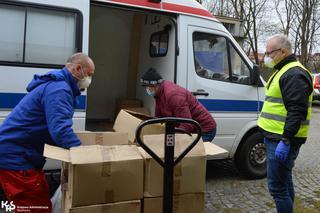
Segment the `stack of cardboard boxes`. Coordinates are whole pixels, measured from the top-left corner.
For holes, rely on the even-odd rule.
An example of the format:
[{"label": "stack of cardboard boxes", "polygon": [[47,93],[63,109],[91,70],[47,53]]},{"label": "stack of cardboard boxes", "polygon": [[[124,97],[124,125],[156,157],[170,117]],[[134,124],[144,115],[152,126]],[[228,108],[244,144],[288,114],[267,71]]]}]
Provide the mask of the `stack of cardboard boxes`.
[{"label": "stack of cardboard boxes", "polygon": [[128,145],[128,134],[124,133],[104,132],[95,133],[91,132],[83,132],[77,133],[84,146],[72,148],[68,150],[52,146],[46,145],[45,150],[45,156],[63,161],[61,174],[62,198],[62,212],[72,212],[76,213],[81,212],[111,212],[118,213],[127,212],[140,213],[141,205],[141,200],[143,197],[143,160],[139,151],[135,145]]},{"label": "stack of cardboard boxes", "polygon": [[[163,171],[161,166],[139,147],[134,144],[136,127],[147,117],[135,112],[120,110],[114,125],[115,132],[81,132],[77,133],[84,146],[72,148],[68,150],[57,147],[46,145],[44,156],[63,161],[61,174],[62,196],[62,212],[70,212],[77,213],[88,212],[121,213],[158,213],[162,212]],[[204,211],[205,174],[206,170],[206,153],[203,142],[199,142],[191,151],[175,168],[174,175],[174,213],[200,213]],[[142,133],[144,142],[159,156],[163,156],[164,150],[164,134],[164,125],[153,125],[145,129]],[[186,135],[176,135],[175,153],[176,157],[194,138]],[[216,147],[215,152],[222,153],[223,149]]]},{"label": "stack of cardboard boxes", "polygon": [[[204,206],[205,181],[206,169],[206,156],[204,146],[202,141],[199,141],[197,145],[174,167],[174,177],[173,181],[174,185],[173,189],[174,199],[173,205],[175,213],[202,213],[205,211]],[[144,174],[144,204],[143,208],[145,213],[162,213],[163,187],[163,168],[153,159],[147,154],[142,151],[145,163]],[[145,144],[151,148],[159,157],[164,158],[164,135],[146,135],[144,139]],[[178,157],[194,139],[194,138],[187,135],[178,134],[175,138],[175,157]],[[155,210],[154,206],[158,206]]]}]

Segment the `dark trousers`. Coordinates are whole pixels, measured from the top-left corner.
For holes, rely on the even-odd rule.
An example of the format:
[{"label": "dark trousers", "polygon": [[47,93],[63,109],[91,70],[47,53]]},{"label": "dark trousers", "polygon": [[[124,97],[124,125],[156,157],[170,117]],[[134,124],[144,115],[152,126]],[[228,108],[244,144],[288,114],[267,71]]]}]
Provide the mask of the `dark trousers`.
[{"label": "dark trousers", "polygon": [[294,166],[294,163],[299,153],[301,145],[291,145],[291,147],[287,159],[283,162],[276,159],[275,156],[275,152],[278,142],[274,142],[269,140],[265,138],[264,142],[266,147],[267,155],[267,177],[268,187],[269,191],[275,202],[278,213],[293,213],[293,206],[295,194],[294,189],[292,178],[292,170]]}]

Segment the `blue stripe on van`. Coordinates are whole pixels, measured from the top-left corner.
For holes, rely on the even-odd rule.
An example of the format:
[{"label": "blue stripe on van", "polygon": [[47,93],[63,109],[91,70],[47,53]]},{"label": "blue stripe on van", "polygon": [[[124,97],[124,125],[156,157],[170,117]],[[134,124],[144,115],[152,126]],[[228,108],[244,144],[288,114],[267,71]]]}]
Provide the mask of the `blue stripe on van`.
[{"label": "blue stripe on van", "polygon": [[[26,94],[27,93],[0,93],[0,109],[11,109],[15,107]],[[76,109],[85,109],[86,107],[86,96],[82,95],[81,96],[77,98],[77,104]]]},{"label": "blue stripe on van", "polygon": [[261,111],[262,103],[264,102],[257,101],[253,101],[245,100],[247,101],[241,100],[230,100],[212,99],[198,99],[200,103],[202,103],[208,110],[209,111],[229,111],[238,112],[257,112],[257,110]]}]

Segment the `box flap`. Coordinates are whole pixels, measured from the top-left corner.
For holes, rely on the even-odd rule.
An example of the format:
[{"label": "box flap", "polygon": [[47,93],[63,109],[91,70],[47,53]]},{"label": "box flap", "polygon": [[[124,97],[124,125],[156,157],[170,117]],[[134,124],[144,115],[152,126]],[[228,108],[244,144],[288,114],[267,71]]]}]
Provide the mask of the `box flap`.
[{"label": "box flap", "polygon": [[78,131],[80,132],[76,132],[76,133],[80,140],[83,146],[84,145],[121,145],[128,144],[128,133],[120,132],[98,132],[82,131]]},{"label": "box flap", "polygon": [[[115,123],[113,129],[117,132],[121,132],[128,133],[129,142],[134,143],[136,130],[139,125],[143,120],[151,118],[150,117],[137,112],[134,112],[126,110],[121,110],[118,115],[115,121]],[[142,137],[144,135],[151,135],[156,134],[163,133],[165,128],[163,125],[157,124],[153,124],[144,127],[141,133]]]},{"label": "box flap", "polygon": [[60,160],[66,162],[71,162],[70,153],[68,149],[61,148],[59,147],[46,144],[45,143],[44,151],[43,155],[46,157],[57,160]]},{"label": "box flap", "polygon": [[210,142],[204,142],[204,144],[206,155],[211,157],[216,156],[222,154],[228,153],[228,151]]},{"label": "box flap", "polygon": [[144,113],[143,110],[136,110],[133,108],[129,109],[127,109],[123,110],[130,114],[136,117],[142,119],[140,120],[145,120],[155,118],[153,117],[149,114],[148,113]]},{"label": "box flap", "polygon": [[128,133],[128,137],[130,142],[134,142],[135,136],[135,132],[137,127],[141,122],[141,120],[133,116],[131,116],[131,114],[123,110],[121,110],[118,115],[115,121],[113,128],[116,132]]},{"label": "box flap", "polygon": [[[156,135],[145,135],[143,138],[144,143],[159,156],[162,158],[164,157],[164,142],[165,138],[164,134],[160,134]],[[181,153],[194,141],[195,137],[184,134],[176,134],[175,137],[175,157],[176,157]],[[186,155],[190,157],[193,156],[204,156],[205,154],[205,149],[202,141],[200,138],[200,140],[196,145],[196,146]],[[152,157],[148,155],[145,157],[149,158]]]},{"label": "box flap", "polygon": [[148,109],[144,107],[130,107],[126,108],[127,111],[136,112],[137,112],[145,116],[150,116],[148,117],[152,118],[151,114],[149,110],[150,109]]},{"label": "box flap", "polygon": [[44,156],[53,159],[60,160],[66,162],[70,162],[73,164],[86,164],[107,162],[111,162],[131,160],[142,159],[141,154],[138,149],[135,145],[121,145],[105,146],[97,145],[83,146],[73,147],[69,149],[66,149],[54,146],[48,145],[46,143],[44,150]]},{"label": "box flap", "polygon": [[83,146],[75,147],[70,149],[70,155],[71,163],[74,164],[89,164],[94,163],[111,162],[131,160],[142,159],[141,155],[136,146],[134,145],[120,145],[108,146],[92,145],[90,146]]}]

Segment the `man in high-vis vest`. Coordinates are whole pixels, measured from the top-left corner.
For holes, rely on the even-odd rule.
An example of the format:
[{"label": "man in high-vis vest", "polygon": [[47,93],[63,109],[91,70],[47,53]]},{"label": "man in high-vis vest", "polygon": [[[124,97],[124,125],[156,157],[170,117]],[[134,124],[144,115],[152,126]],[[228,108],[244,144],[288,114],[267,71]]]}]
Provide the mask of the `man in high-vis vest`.
[{"label": "man in high-vis vest", "polygon": [[311,74],[296,58],[292,51],[292,47],[287,37],[279,34],[273,36],[267,40],[264,62],[267,67],[276,69],[266,84],[266,95],[262,110],[258,120],[258,124],[261,132],[265,138],[264,140],[267,153],[267,178],[269,191],[274,199],[278,213],[293,213],[294,189],[292,178],[292,170],[302,144],[306,142],[311,114],[311,105],[313,88]]}]

